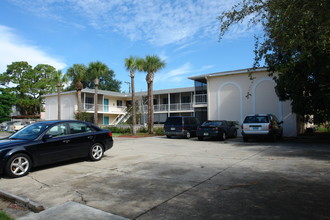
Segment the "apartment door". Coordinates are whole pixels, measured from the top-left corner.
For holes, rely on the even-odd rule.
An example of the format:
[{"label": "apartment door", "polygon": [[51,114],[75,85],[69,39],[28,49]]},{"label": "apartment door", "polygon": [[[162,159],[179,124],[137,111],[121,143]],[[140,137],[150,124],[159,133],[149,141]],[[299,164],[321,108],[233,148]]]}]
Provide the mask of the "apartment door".
[{"label": "apartment door", "polygon": [[109,112],[109,100],[108,99],[104,99],[104,112]]},{"label": "apartment door", "polygon": [[104,123],[103,124],[105,125],[109,125],[109,117],[108,116],[104,116]]}]

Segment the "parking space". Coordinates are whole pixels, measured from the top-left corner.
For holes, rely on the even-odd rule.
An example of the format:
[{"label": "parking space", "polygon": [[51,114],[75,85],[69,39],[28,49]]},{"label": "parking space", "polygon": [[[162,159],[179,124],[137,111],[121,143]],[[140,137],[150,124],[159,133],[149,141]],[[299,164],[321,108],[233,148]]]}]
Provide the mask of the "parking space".
[{"label": "parking space", "polygon": [[330,146],[326,143],[317,144],[288,140],[272,143],[265,141],[244,143],[241,138],[229,139],[224,142],[211,140],[198,142],[197,138],[186,139],[159,137],[150,137],[146,138],[115,138],[114,148],[108,151],[100,162],[92,162],[81,160],[35,169],[27,176],[16,179],[0,178],[0,189],[32,200],[48,208],[70,201],[78,202],[101,210],[132,219],[280,219],[328,219],[330,214]]}]

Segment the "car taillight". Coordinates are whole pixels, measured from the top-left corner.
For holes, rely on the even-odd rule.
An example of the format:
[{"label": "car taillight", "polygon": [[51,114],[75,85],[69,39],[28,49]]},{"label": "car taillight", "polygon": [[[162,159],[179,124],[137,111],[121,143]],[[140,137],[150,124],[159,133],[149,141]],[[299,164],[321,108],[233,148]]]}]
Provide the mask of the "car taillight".
[{"label": "car taillight", "polygon": [[272,129],[273,128],[271,122],[269,125],[269,129]]},{"label": "car taillight", "polygon": [[241,128],[243,131],[243,125],[242,123]]},{"label": "car taillight", "polygon": [[108,134],[111,138],[112,136],[112,132],[108,132]]}]

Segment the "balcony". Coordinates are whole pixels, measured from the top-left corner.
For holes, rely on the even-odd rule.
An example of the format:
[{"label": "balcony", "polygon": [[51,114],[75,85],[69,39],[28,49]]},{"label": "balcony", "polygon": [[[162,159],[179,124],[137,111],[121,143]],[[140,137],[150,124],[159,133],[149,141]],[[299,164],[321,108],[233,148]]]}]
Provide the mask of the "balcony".
[{"label": "balcony", "polygon": [[[126,106],[115,106],[115,107],[107,105],[99,104],[97,106],[98,113],[106,113],[121,114],[125,113],[127,108]],[[88,112],[93,113],[95,108],[95,105],[90,103],[82,103],[82,110]]]},{"label": "balcony", "polygon": [[[173,104],[162,104],[154,105],[154,113],[165,112],[177,112],[188,111],[192,111],[194,110],[193,105],[192,103],[175,103]],[[144,106],[140,106],[140,111],[143,112],[147,112],[148,110],[148,106],[146,105],[142,105]]]},{"label": "balcony", "polygon": [[193,101],[194,100],[193,106],[196,107],[207,107],[207,102],[208,102],[207,98],[207,94],[195,94],[194,97]]}]

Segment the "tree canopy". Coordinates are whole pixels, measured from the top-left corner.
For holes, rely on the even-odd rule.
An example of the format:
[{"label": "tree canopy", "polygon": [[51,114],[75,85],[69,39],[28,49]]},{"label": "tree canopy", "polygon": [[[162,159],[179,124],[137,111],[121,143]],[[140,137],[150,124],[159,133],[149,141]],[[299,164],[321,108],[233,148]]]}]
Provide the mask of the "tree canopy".
[{"label": "tree canopy", "polygon": [[107,65],[97,61],[98,62],[91,62],[88,67],[83,64],[75,64],[67,70],[68,77],[71,81],[71,84],[65,89],[67,90],[71,90],[76,89],[76,83],[80,81],[82,84],[82,88],[88,88],[93,89],[94,87],[95,74],[97,70],[97,65],[95,64],[100,64],[104,65],[105,69],[104,68],[105,71],[102,70],[102,74],[100,74],[99,79],[99,89],[104,90],[120,92],[121,83],[120,81],[115,79],[115,75],[114,71],[110,69]]},{"label": "tree canopy", "polygon": [[12,105],[16,104],[16,100],[15,96],[14,96],[7,91],[9,89],[6,89],[0,88],[0,122],[11,120],[10,119],[9,115],[10,117],[11,109]]},{"label": "tree canopy", "polygon": [[263,28],[263,34],[256,37],[255,61],[254,68],[259,66],[260,61],[264,60],[271,74],[278,73],[279,76],[274,78],[277,84],[276,90],[280,100],[292,100],[292,111],[306,117],[312,115],[313,119],[316,124],[330,121],[330,15],[329,11],[330,5],[330,1],[326,0],[244,0],[233,7],[230,11],[222,12],[218,19],[220,22],[220,40],[233,24],[240,22],[248,18],[251,25],[261,24]]},{"label": "tree canopy", "polygon": [[16,95],[17,100],[17,104],[20,110],[22,115],[28,115],[39,114],[42,101],[41,95],[51,93],[56,91],[57,82],[53,80],[56,74],[56,69],[50,65],[44,64],[39,64],[33,68],[28,62],[20,61],[22,62],[14,62],[7,66],[7,71],[0,75],[0,81],[2,85],[11,85],[10,91]]}]

